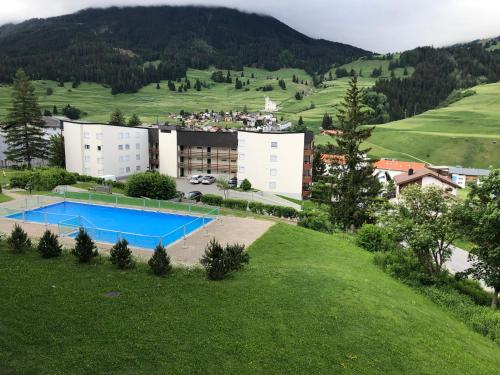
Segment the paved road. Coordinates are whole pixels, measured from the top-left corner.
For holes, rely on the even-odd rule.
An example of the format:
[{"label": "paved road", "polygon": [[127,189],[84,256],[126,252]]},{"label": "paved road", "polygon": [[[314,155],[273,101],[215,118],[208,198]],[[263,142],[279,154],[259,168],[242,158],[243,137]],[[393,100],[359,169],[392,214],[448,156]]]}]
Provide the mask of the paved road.
[{"label": "paved road", "polygon": [[[466,251],[457,247],[451,246],[452,252],[450,259],[445,263],[445,267],[452,273],[462,272],[469,268],[472,264],[468,259],[469,253]],[[483,288],[488,291],[492,291],[492,289],[485,285],[481,279],[480,282]]]},{"label": "paved road", "polygon": [[[229,198],[241,199],[269,204],[293,207],[298,210],[301,209],[300,205],[294,203],[270,193],[258,192],[242,192],[233,190],[229,190]],[[182,178],[176,179],[177,185],[177,189],[185,193],[192,191],[199,191],[205,194],[215,194],[223,196],[223,191],[218,189],[215,183],[211,185],[205,185],[201,184],[193,185],[189,183],[188,179]]]}]

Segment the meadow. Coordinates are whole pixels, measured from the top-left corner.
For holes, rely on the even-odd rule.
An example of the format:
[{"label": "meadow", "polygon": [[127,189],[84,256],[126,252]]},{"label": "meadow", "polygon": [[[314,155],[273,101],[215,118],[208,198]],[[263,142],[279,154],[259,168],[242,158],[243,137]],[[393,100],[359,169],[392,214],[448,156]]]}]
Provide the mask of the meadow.
[{"label": "meadow", "polygon": [[[67,253],[57,259],[41,259],[35,252],[12,254],[0,243],[0,352],[0,374],[68,374],[136,374],[140,373],[247,374],[316,373],[381,374],[492,374],[500,368],[500,349],[498,345],[474,332],[424,296],[390,277],[373,264],[373,255],[356,247],[350,237],[342,234],[328,235],[285,224],[276,224],[249,248],[251,259],[249,267],[220,282],[209,282],[199,270],[175,269],[172,275],[162,278],[152,276],[142,262],[133,270],[119,271],[102,259],[90,265],[79,264]],[[117,297],[105,296],[110,291],[120,292]]]}]

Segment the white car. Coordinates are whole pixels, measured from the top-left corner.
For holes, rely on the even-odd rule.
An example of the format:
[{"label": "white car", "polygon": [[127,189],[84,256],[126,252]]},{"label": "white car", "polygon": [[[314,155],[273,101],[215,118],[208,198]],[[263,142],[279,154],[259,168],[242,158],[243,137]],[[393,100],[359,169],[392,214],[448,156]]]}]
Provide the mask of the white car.
[{"label": "white car", "polygon": [[192,184],[200,184],[202,182],[203,178],[203,176],[201,175],[194,175],[190,178],[189,182]]},{"label": "white car", "polygon": [[207,175],[209,176],[205,176],[202,181],[202,184],[209,185],[213,184],[216,180],[217,179],[213,176]]}]

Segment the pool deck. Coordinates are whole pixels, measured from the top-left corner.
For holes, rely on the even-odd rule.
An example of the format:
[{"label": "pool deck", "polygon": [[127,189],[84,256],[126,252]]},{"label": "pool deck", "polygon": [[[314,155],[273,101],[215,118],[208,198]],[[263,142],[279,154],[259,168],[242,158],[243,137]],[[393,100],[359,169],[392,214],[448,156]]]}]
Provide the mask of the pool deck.
[{"label": "pool deck", "polygon": [[[174,264],[189,266],[197,265],[210,239],[215,238],[223,244],[230,243],[239,243],[248,246],[267,231],[274,223],[272,221],[229,216],[221,216],[216,220],[212,221],[203,228],[200,228],[187,236],[185,240],[180,240],[171,245],[166,248]],[[0,217],[0,233],[9,234],[17,222],[28,234],[31,238],[36,239],[41,237],[46,229],[50,230],[54,233],[58,233],[58,227],[55,225],[47,225],[39,223],[29,222],[23,222]],[[152,256],[152,250],[141,249],[131,247],[133,254],[142,260],[146,261]],[[60,241],[64,247],[69,248],[74,247],[74,240],[69,237],[59,237]],[[97,243],[100,253],[108,254],[112,244],[102,243]],[[9,193],[15,199],[25,199],[21,195]]]}]

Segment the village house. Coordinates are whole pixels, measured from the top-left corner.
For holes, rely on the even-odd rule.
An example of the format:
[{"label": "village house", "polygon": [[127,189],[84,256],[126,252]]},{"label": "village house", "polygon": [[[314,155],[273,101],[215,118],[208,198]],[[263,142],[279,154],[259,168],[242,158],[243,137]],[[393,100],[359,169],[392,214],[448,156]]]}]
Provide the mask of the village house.
[{"label": "village house", "polygon": [[434,171],[427,168],[423,168],[418,170],[414,170],[410,168],[407,172],[399,174],[394,177],[394,181],[396,185],[396,197],[398,197],[403,189],[409,185],[416,184],[423,188],[425,187],[434,186],[441,188],[450,195],[456,196],[457,192],[461,187],[446,176],[441,175]]}]

